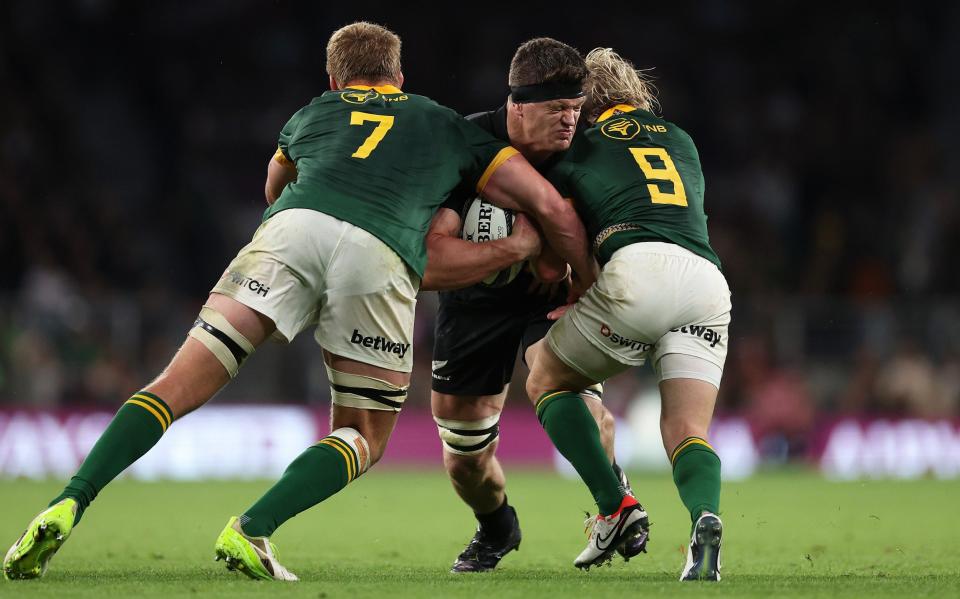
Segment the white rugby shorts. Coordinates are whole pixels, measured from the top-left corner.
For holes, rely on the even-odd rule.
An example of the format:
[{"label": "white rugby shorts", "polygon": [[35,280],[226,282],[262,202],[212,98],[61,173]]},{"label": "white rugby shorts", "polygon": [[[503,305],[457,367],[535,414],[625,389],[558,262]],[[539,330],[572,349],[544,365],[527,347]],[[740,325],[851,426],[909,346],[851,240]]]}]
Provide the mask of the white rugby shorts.
[{"label": "white rugby shorts", "polygon": [[272,216],[257,229],[252,241],[238,253],[212,291],[228,296],[269,317],[276,325],[275,339],[289,341],[306,328],[316,324],[315,339],[324,349],[341,356],[394,371],[408,372],[412,370],[412,344],[415,307],[420,278],[391,248],[365,230],[323,213],[308,209],[286,209]]},{"label": "white rugby shorts", "polygon": [[[675,244],[643,241],[617,250],[602,270],[597,282],[548,332],[547,341],[556,355],[573,369],[593,380],[602,381],[630,367],[643,365],[650,358],[661,381],[670,378],[693,378],[707,381],[718,387],[727,352],[731,305],[729,288],[723,274],[713,263]],[[672,354],[693,358],[665,361],[678,366],[662,367],[663,357]]]}]

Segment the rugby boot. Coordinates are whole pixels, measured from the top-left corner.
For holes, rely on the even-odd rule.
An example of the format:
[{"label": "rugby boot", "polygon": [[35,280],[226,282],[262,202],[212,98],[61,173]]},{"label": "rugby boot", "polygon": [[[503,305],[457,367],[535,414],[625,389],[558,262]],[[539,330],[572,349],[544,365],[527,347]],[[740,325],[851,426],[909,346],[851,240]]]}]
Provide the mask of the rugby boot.
[{"label": "rugby boot", "polygon": [[477,531],[464,550],[455,561],[450,571],[454,573],[475,572],[483,572],[493,570],[504,556],[512,550],[519,550],[522,536],[515,510],[510,506],[512,521],[510,529],[507,534],[501,537],[496,537],[484,530],[482,526],[478,526]]},{"label": "rugby boot", "polygon": [[71,498],[66,498],[43,511],[32,520],[25,531],[7,552],[3,562],[3,574],[8,580],[37,578],[43,575],[51,559],[71,534],[77,512],[77,502]]},{"label": "rugby boot", "polygon": [[[646,547],[649,539],[649,520],[648,516],[644,516],[641,520],[641,531],[628,538],[620,545],[616,549],[618,554],[626,561],[642,553],[647,553]],[[626,474],[615,462],[612,467],[615,473],[619,478],[622,489],[627,495],[634,496],[633,491]],[[645,511],[641,504],[640,509]]]},{"label": "rugby boot", "polygon": [[695,581],[699,580],[712,581],[719,581],[721,565],[720,560],[720,554],[722,535],[722,523],[717,515],[707,512],[702,514],[695,524],[688,550],[686,564],[680,577],[680,581]]},{"label": "rugby boot", "polygon": [[643,523],[647,518],[647,513],[632,495],[627,495],[623,499],[617,511],[609,516],[598,515],[590,518],[585,522],[589,535],[587,546],[574,561],[574,565],[579,568],[588,569],[592,566],[601,565],[611,560],[613,554],[620,545],[643,530]]},{"label": "rugby boot", "polygon": [[224,560],[229,570],[236,570],[255,580],[299,581],[298,577],[289,571],[279,563],[275,545],[266,537],[249,537],[243,531],[237,517],[231,517],[215,543],[216,561]]}]

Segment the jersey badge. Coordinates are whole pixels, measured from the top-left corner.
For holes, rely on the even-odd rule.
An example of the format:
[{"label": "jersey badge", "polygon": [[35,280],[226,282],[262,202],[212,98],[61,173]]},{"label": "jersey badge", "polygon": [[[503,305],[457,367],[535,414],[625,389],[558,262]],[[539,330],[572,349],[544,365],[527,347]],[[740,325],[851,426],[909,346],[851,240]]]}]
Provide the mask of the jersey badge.
[{"label": "jersey badge", "polygon": [[601,133],[607,137],[615,140],[628,141],[634,139],[641,131],[640,125],[636,120],[625,117],[621,117],[609,121],[601,126]]},{"label": "jersey badge", "polygon": [[344,101],[351,104],[363,104],[379,97],[380,95],[376,90],[349,90],[342,93],[340,97]]}]

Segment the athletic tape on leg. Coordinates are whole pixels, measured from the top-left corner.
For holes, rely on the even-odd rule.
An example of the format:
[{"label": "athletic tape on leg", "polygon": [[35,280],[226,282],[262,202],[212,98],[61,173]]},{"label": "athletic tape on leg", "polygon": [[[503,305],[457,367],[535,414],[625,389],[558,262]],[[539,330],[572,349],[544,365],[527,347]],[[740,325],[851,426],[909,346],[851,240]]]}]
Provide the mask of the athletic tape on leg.
[{"label": "athletic tape on leg", "polygon": [[366,471],[370,466],[370,452],[368,443],[357,430],[349,427],[343,427],[333,431],[326,437],[318,442],[334,448],[343,455],[347,465],[348,482],[355,479]]},{"label": "athletic tape on leg", "polygon": [[255,349],[252,343],[233,327],[226,318],[214,308],[204,305],[188,334],[192,338],[196,339],[209,349],[225,368],[231,378],[235,377],[241,364]]},{"label": "athletic tape on leg", "polygon": [[654,370],[661,381],[665,380],[683,378],[701,380],[711,384],[719,389],[723,371],[721,367],[703,358],[677,353],[670,353],[663,356],[654,366]]},{"label": "athletic tape on leg", "polygon": [[596,383],[582,390],[581,395],[586,395],[594,397],[602,402],[603,394],[603,383]]},{"label": "athletic tape on leg", "polygon": [[500,412],[492,416],[483,419],[472,421],[451,420],[433,417],[437,424],[440,438],[446,451],[460,455],[475,455],[483,452],[499,436],[499,424]]},{"label": "athletic tape on leg", "polygon": [[399,412],[407,396],[408,386],[397,386],[387,381],[369,376],[346,373],[333,369],[325,364],[331,388],[332,400],[334,404],[353,408]]}]

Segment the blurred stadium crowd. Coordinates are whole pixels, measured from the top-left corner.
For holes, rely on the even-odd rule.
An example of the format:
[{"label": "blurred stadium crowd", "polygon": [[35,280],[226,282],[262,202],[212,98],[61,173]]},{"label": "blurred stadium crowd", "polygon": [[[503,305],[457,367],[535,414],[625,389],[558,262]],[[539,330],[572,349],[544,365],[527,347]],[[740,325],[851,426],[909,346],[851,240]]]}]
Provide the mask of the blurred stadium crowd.
[{"label": "blurred stadium crowd", "polygon": [[[665,117],[683,126],[699,145],[707,183],[711,236],[735,295],[731,343],[719,411],[747,415],[757,435],[799,439],[823,414],[858,413],[960,417],[960,150],[960,92],[960,6],[952,3],[741,3],[716,0],[689,4],[681,14],[653,7],[578,19],[579,10],[534,6],[516,7],[507,20],[490,14],[469,17],[441,8],[430,23],[392,4],[364,3],[364,13],[317,3],[217,1],[198,4],[76,0],[55,4],[13,0],[0,9],[0,406],[115,405],[159,371],[179,343],[224,265],[249,238],[264,208],[262,184],[278,131],[290,114],[326,88],[322,41],[334,28],[359,17],[385,23],[403,37],[406,86],[465,113],[497,107],[506,96],[506,69],[515,46],[535,35],[551,35],[585,50],[611,45],[643,67],[654,67]],[[287,350],[263,349],[222,396],[221,401],[324,402],[328,396],[318,352],[306,335]],[[425,293],[420,305],[412,404],[427,405],[434,297]],[[652,380],[628,374],[606,394],[616,410]]]}]

